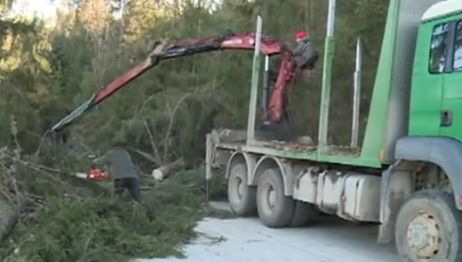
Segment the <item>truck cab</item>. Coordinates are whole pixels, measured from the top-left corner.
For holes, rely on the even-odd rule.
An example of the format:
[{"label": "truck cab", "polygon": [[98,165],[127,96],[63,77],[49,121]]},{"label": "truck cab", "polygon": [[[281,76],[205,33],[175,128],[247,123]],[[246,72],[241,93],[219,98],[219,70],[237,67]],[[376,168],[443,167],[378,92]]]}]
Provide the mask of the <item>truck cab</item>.
[{"label": "truck cab", "polygon": [[410,113],[409,136],[438,136],[451,138],[458,141],[462,141],[462,91],[460,87],[462,82],[462,5],[457,1],[446,1],[435,5],[426,12],[422,18],[417,40],[413,70]]}]

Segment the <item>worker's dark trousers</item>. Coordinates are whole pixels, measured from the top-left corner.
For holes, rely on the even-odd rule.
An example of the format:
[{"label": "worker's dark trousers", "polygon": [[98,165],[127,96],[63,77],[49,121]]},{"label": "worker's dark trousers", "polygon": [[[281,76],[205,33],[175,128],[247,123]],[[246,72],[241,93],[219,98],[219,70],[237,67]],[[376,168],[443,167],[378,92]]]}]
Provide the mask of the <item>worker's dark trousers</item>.
[{"label": "worker's dark trousers", "polygon": [[125,188],[127,188],[132,198],[136,201],[140,202],[141,200],[141,195],[139,182],[138,178],[130,177],[126,178],[123,178],[115,179],[114,183],[115,191],[116,195],[120,195],[124,192]]}]

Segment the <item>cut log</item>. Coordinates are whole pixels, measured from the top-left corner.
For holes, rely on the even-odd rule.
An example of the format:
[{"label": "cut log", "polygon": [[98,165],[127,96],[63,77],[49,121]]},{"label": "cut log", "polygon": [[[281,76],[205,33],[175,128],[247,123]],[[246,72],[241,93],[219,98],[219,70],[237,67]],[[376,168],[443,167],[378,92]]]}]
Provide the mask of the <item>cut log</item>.
[{"label": "cut log", "polygon": [[157,168],[152,171],[152,177],[156,180],[160,181],[167,178],[169,176],[176,171],[177,171],[183,168],[185,164],[183,159],[181,158],[173,162],[163,165],[158,168]]}]

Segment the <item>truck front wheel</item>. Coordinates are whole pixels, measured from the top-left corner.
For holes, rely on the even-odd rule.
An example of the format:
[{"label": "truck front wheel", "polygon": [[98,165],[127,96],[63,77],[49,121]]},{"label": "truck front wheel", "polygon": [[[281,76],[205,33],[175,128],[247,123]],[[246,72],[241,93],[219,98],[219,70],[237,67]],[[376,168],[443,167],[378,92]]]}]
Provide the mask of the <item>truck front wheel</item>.
[{"label": "truck front wheel", "polygon": [[271,169],[271,168],[264,171],[259,180],[257,190],[257,206],[259,217],[264,224],[269,227],[283,227],[288,225],[291,221],[293,214],[295,203],[293,199],[284,195],[284,184],[281,175],[277,169]]},{"label": "truck front wheel", "polygon": [[462,249],[459,242],[462,238],[462,214],[455,208],[454,199],[451,195],[440,191],[435,191],[431,190],[416,193],[402,205],[397,217],[395,228],[395,242],[398,252],[403,260],[411,262],[418,261],[438,261],[455,262],[462,261]]},{"label": "truck front wheel", "polygon": [[228,199],[232,210],[235,215],[239,216],[248,216],[256,214],[256,188],[247,185],[247,169],[245,164],[240,163],[231,165],[228,183]]}]

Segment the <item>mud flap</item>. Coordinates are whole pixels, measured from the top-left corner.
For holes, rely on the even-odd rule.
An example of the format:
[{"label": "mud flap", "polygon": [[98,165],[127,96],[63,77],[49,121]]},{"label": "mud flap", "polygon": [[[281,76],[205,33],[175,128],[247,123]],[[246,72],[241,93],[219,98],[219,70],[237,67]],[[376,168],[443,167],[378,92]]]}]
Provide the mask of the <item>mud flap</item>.
[{"label": "mud flap", "polygon": [[394,226],[401,203],[409,196],[412,190],[412,176],[409,175],[409,170],[404,167],[401,162],[397,162],[382,173],[381,191],[380,218],[381,224],[379,228],[378,243],[388,243],[393,240],[394,232]]}]

